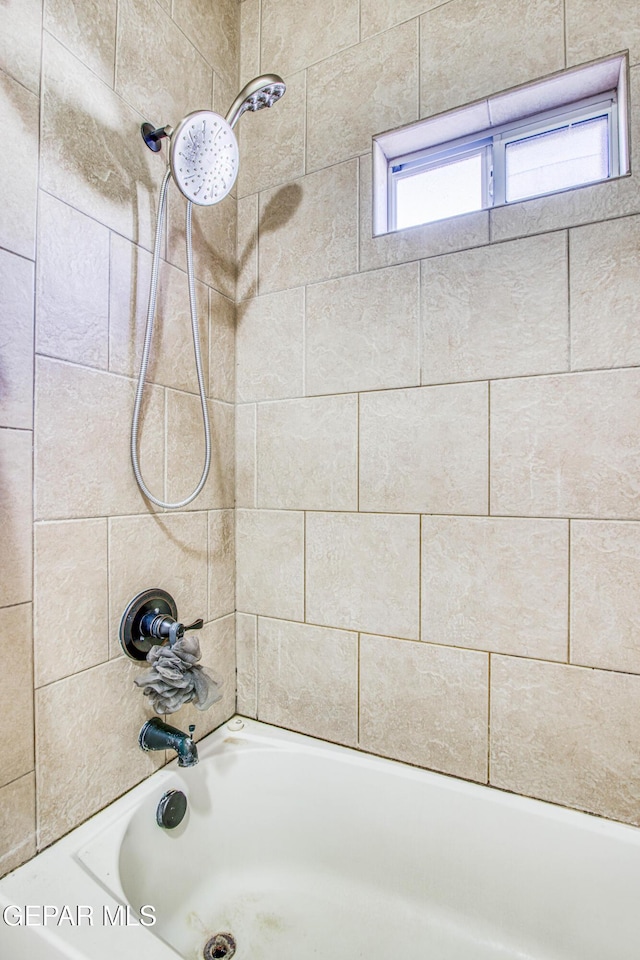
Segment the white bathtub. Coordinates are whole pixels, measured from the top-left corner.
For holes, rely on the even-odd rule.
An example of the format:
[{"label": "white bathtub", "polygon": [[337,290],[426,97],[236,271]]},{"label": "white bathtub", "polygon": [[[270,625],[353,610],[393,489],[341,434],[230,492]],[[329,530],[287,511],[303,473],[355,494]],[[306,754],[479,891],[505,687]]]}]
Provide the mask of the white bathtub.
[{"label": "white bathtub", "polygon": [[[25,916],[24,907],[69,908],[73,922],[39,924],[38,908],[31,911],[32,925],[10,926],[0,918],[0,959],[82,960],[201,960],[204,943],[216,932],[232,932],[237,942],[237,960],[544,960],[637,960],[640,956],[640,830],[348,750],[247,720],[239,732],[225,725],[199,744],[200,765],[181,771],[174,762],[0,883],[0,904],[10,924]],[[184,790],[190,804],[184,822],[172,832],[156,826],[157,801],[171,788]],[[155,908],[155,926],[104,924],[104,906],[123,923],[128,917],[118,904],[131,904],[130,922],[141,905]]]}]

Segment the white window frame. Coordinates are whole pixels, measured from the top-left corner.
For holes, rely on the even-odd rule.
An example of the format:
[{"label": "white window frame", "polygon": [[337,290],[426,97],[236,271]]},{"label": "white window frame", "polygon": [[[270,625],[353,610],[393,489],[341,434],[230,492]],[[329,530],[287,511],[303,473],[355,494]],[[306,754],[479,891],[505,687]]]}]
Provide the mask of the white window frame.
[{"label": "white window frame", "polygon": [[[628,67],[626,54],[619,54],[579,68],[574,68],[533,84],[470,105],[373,138],[373,236],[396,231],[396,184],[399,180],[483,152],[482,209],[527,201],[530,197],[507,201],[505,194],[505,157],[508,144],[552,131],[566,125],[606,116],[608,124],[609,166],[607,180],[628,174],[628,125],[626,96]],[[599,180],[561,188],[536,196],[546,196],[603,181]],[[450,137],[438,139],[439,132],[447,132]],[[531,103],[538,104],[538,112],[531,112]],[[507,114],[508,122],[495,122]],[[451,132],[462,134],[451,138]],[[539,110],[544,103],[549,109]],[[584,96],[575,97],[577,90]]]}]

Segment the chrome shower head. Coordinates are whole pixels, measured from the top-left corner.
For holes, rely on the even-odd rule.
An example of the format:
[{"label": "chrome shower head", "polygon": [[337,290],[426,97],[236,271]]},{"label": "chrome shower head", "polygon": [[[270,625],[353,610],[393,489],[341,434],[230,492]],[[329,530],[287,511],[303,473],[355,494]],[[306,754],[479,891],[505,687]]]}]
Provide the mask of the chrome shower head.
[{"label": "chrome shower head", "polygon": [[240,92],[231,106],[226,116],[226,121],[232,129],[242,114],[246,111],[254,112],[266,107],[270,107],[285,94],[286,86],[282,78],[274,74],[265,74],[250,81]]},{"label": "chrome shower head", "polygon": [[238,147],[235,135],[226,120],[212,111],[200,110],[186,116],[171,134],[169,160],[174,181],[187,199],[199,205],[212,205],[223,199],[233,187],[238,173]]}]

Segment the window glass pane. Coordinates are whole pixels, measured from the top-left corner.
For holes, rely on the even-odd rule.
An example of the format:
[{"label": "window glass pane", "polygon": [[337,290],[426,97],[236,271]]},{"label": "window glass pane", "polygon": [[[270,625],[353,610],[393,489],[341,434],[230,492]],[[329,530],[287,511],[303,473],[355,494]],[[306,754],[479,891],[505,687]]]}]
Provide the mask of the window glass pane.
[{"label": "window glass pane", "polygon": [[481,209],[483,205],[482,200],[483,151],[479,153],[426,169],[412,175],[395,178],[396,198],[396,230]]},{"label": "window glass pane", "polygon": [[506,198],[507,202],[560,190],[577,185],[605,179],[609,176],[609,154],[608,117],[604,116],[572,124],[544,133],[506,144],[505,150],[506,170]]}]

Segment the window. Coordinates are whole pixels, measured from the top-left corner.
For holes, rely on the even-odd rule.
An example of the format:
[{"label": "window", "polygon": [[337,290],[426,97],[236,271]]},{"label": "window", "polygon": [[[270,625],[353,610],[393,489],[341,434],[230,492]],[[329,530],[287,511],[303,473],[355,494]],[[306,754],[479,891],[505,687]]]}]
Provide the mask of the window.
[{"label": "window", "polygon": [[[561,191],[615,177],[628,173],[626,115],[626,59],[621,55],[538,82],[400,130],[374,137],[374,235]],[[531,102],[538,104],[538,110],[531,113]],[[577,90],[584,95],[575,99]]]}]

